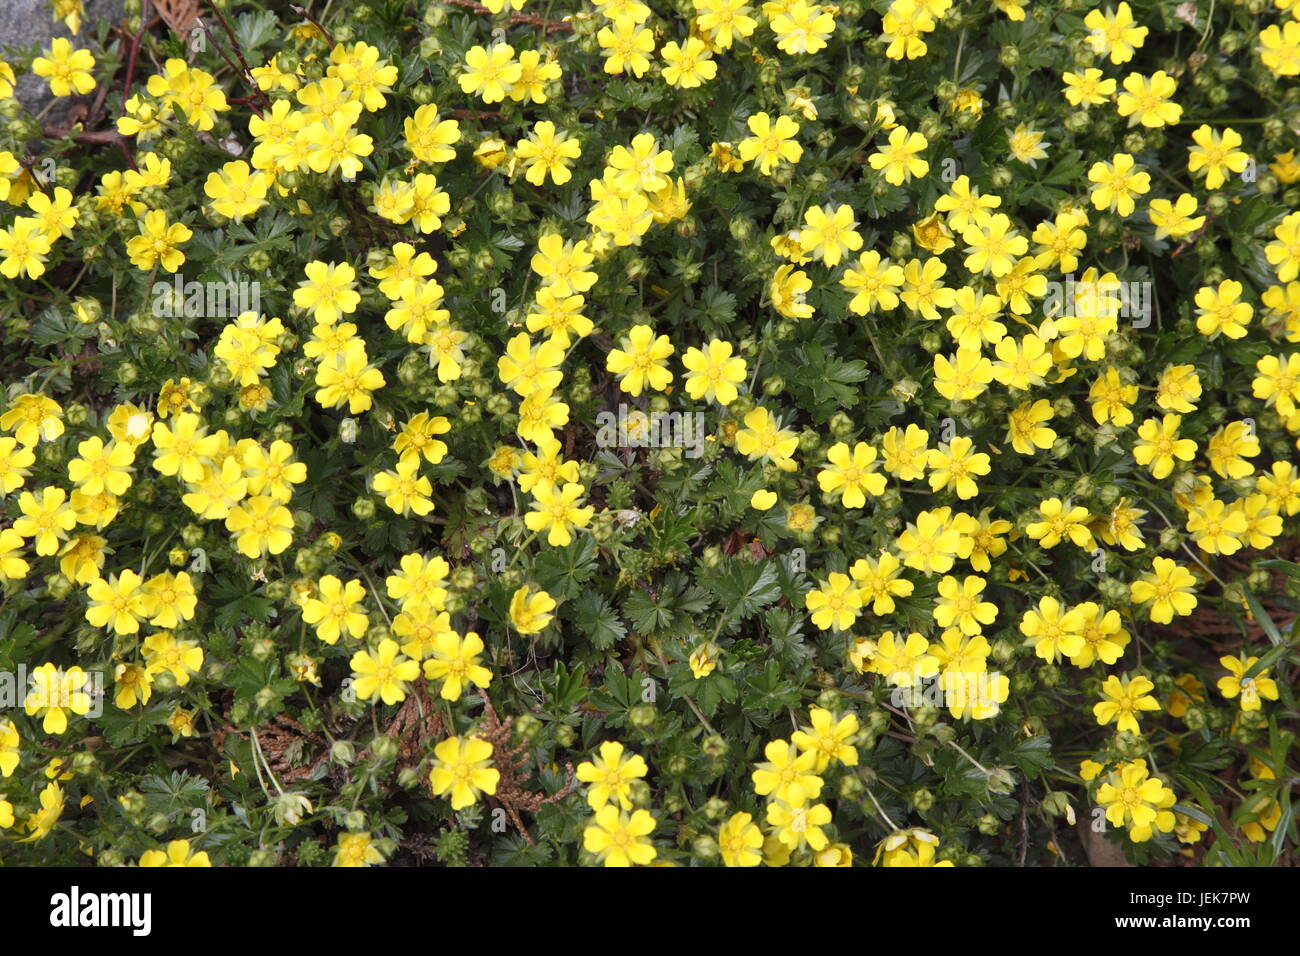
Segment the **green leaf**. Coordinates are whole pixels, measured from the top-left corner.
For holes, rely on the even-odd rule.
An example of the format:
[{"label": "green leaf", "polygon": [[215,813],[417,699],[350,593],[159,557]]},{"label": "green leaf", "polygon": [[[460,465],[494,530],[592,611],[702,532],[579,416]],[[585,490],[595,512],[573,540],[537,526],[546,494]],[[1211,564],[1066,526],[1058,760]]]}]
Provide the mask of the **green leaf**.
[{"label": "green leaf", "polygon": [[593,646],[599,650],[606,650],[626,636],[626,628],[612,607],[604,597],[595,591],[588,590],[580,594],[571,604],[575,624],[588,638]]},{"label": "green leaf", "polygon": [[779,599],[780,593],[775,562],[767,561],[756,563],[745,562],[733,557],[725,559],[715,568],[706,570],[699,575],[700,584],[713,593],[719,605],[724,609],[723,630],[730,632],[733,626],[754,615],[764,607]]},{"label": "green leaf", "polygon": [[1045,735],[1037,735],[1019,744],[1010,754],[1010,758],[1025,774],[1041,772],[1052,766],[1051,742],[1049,737]]},{"label": "green leaf", "polygon": [[554,596],[570,599],[576,596],[582,587],[596,572],[596,545],[590,535],[581,535],[565,547],[545,549],[537,559],[534,566],[535,576],[542,587]]},{"label": "green leaf", "polygon": [[1257,567],[1263,569],[1278,570],[1282,571],[1292,577],[1300,578],[1300,564],[1291,561],[1280,559],[1270,559],[1258,563]]},{"label": "green leaf", "polygon": [[1283,639],[1276,625],[1269,614],[1264,609],[1252,591],[1244,589],[1244,596],[1254,618],[1261,626],[1272,643],[1276,646],[1282,644]]},{"label": "green leaf", "polygon": [[[259,10],[254,12],[240,14],[233,25],[233,31],[245,53],[253,51],[268,43],[271,39],[281,35],[276,14],[268,10]],[[255,60],[250,59],[250,65],[254,64]]]}]

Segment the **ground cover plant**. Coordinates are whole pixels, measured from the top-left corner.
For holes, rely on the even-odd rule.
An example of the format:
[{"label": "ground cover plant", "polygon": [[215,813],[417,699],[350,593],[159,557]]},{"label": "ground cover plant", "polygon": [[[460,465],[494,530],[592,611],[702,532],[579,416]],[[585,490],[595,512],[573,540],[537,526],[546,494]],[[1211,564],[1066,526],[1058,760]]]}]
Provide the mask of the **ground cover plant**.
[{"label": "ground cover plant", "polygon": [[[1300,2],[1230,2],[674,0],[473,0],[320,2],[129,0],[121,23],[82,21],[79,0],[54,2],[74,38],[6,52],[0,67],[0,584],[0,859],[9,864],[180,865],[1272,865],[1294,861],[1300,407]],[[30,73],[49,86],[49,113],[20,105],[13,84]]]}]

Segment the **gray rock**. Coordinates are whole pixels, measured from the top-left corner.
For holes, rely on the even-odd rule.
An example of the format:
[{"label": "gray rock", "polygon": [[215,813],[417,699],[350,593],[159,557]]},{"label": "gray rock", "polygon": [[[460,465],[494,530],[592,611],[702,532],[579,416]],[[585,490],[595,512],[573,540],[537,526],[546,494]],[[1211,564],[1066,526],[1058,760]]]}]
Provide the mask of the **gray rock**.
[{"label": "gray rock", "polygon": [[[85,11],[79,33],[74,37],[61,21],[54,20],[50,0],[0,0],[0,55],[13,65],[14,51],[28,51],[34,45],[39,45],[43,51],[54,37],[70,38],[76,46],[88,45],[97,34],[99,22],[116,23],[122,19],[124,0],[85,0]],[[54,98],[45,79],[33,75],[28,71],[21,72],[15,67],[18,77],[15,92],[18,99],[33,115],[44,109]],[[60,124],[75,101],[82,99],[92,102],[97,90],[84,98],[68,97],[57,103],[46,117],[47,122]]]}]

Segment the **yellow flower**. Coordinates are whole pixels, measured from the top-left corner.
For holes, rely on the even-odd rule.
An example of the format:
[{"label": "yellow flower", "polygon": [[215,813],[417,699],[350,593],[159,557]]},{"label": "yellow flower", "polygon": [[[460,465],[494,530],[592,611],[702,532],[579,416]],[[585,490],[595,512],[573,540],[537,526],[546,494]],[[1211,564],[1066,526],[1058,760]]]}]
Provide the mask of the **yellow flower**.
[{"label": "yellow flower", "polygon": [[372,393],[386,386],[386,380],[380,370],[370,364],[363,343],[355,339],[353,344],[331,362],[323,362],[318,366],[314,380],[318,388],[315,396],[318,403],[326,408],[338,408],[346,403],[351,414],[355,415],[370,409],[373,404]]},{"label": "yellow flower", "polygon": [[142,705],[147,704],[152,694],[153,676],[146,667],[136,664],[119,663],[113,668],[116,687],[115,702],[120,709],[126,710],[135,707],[137,703]]},{"label": "yellow flower", "polygon": [[1166,199],[1152,199],[1148,208],[1148,216],[1155,229],[1155,236],[1157,240],[1168,237],[1181,238],[1190,234],[1201,228],[1207,219],[1203,216],[1195,216],[1198,201],[1191,195],[1183,192],[1172,202]]},{"label": "yellow flower", "polygon": [[1072,106],[1089,106],[1102,104],[1115,94],[1117,87],[1116,79],[1104,78],[1101,70],[1096,68],[1086,68],[1081,73],[1063,72],[1062,79],[1066,85],[1064,92],[1067,102]]},{"label": "yellow flower", "polygon": [[1200,398],[1203,389],[1193,365],[1171,365],[1166,367],[1157,384],[1156,403],[1162,409],[1183,414],[1195,411],[1195,400]]},{"label": "yellow flower", "polygon": [[751,867],[761,865],[764,840],[762,833],[749,813],[739,812],[734,814],[720,827],[717,842],[724,864],[729,867]]},{"label": "yellow flower", "polygon": [[57,782],[51,781],[41,792],[39,798],[41,809],[30,813],[25,824],[31,833],[20,842],[33,842],[44,838],[53,828],[61,816],[65,803],[64,792]]},{"label": "yellow flower", "polygon": [[606,741],[600,745],[598,755],[593,760],[580,763],[576,769],[576,776],[579,781],[588,784],[587,799],[592,809],[599,810],[609,804],[615,803],[626,812],[634,807],[631,799],[632,781],[646,776],[648,768],[643,758],[636,754],[625,752],[623,745],[616,741]]},{"label": "yellow flower", "polygon": [[1257,656],[1243,657],[1222,656],[1219,660],[1220,665],[1229,672],[1228,676],[1219,678],[1216,685],[1220,693],[1227,699],[1239,698],[1242,712],[1261,710],[1261,698],[1273,701],[1277,700],[1279,694],[1276,681],[1268,677],[1269,669],[1264,667],[1249,679],[1244,676],[1258,661]]},{"label": "yellow flower", "polygon": [[1132,156],[1125,153],[1117,153],[1108,161],[1098,161],[1089,168],[1088,178],[1094,184],[1089,195],[1095,209],[1113,211],[1123,218],[1131,215],[1135,207],[1134,197],[1148,192],[1150,188],[1150,175],[1136,166]]},{"label": "yellow flower", "polygon": [[432,791],[435,796],[449,794],[452,810],[459,810],[474,804],[481,793],[495,794],[500,777],[499,771],[492,767],[493,746],[488,741],[476,736],[461,737],[451,736],[441,741],[435,748],[435,760],[429,775]]},{"label": "yellow flower", "polygon": [[1109,55],[1112,64],[1122,64],[1132,59],[1135,49],[1143,45],[1149,28],[1135,24],[1129,3],[1121,2],[1115,10],[1104,13],[1099,9],[1092,10],[1085,16],[1084,23],[1090,32],[1088,40],[1094,52],[1100,55]]},{"label": "yellow flower", "polygon": [[843,287],[855,295],[848,305],[851,311],[859,315],[866,315],[878,308],[885,310],[891,310],[897,307],[900,300],[897,292],[904,282],[904,271],[902,267],[882,258],[878,251],[870,250],[860,253],[856,268],[850,267],[846,269],[840,281]]},{"label": "yellow flower", "polygon": [[1055,663],[1061,656],[1072,657],[1079,655],[1084,648],[1085,642],[1082,634],[1087,621],[1083,613],[1078,607],[1066,611],[1055,597],[1043,596],[1039,600],[1036,608],[1026,610],[1019,625],[1021,633],[1026,636],[1025,644],[1034,646],[1036,656],[1050,663]]},{"label": "yellow flower", "polygon": [[1150,693],[1155,687],[1148,678],[1139,675],[1127,680],[1111,674],[1102,684],[1101,691],[1104,699],[1092,707],[1099,726],[1115,722],[1117,731],[1141,734],[1136,714],[1141,711],[1160,711],[1160,704]]},{"label": "yellow flower", "polygon": [[738,397],[737,385],[745,380],[748,368],[745,359],[733,355],[733,346],[728,342],[712,339],[705,346],[704,351],[691,346],[682,356],[682,362],[688,373],[685,382],[686,392],[695,400],[715,400],[722,406],[728,405]]},{"label": "yellow flower", "polygon": [[203,650],[194,641],[178,641],[170,632],[160,632],[149,637],[143,642],[142,651],[150,674],[155,675],[164,671],[169,671],[178,686],[185,686],[190,681],[190,675],[199,671],[202,666],[204,658]]},{"label": "yellow flower", "polygon": [[528,138],[520,141],[516,147],[516,154],[524,163],[526,180],[536,186],[542,186],[548,174],[556,185],[563,185],[571,179],[570,162],[581,157],[581,145],[562,131],[558,131],[551,121],[539,121],[534,126]]},{"label": "yellow flower", "polygon": [[507,143],[495,137],[490,137],[483,140],[476,148],[474,152],[474,158],[481,165],[488,169],[495,169],[507,160]]},{"label": "yellow flower", "polygon": [[822,828],[831,822],[833,814],[825,804],[792,807],[778,799],[767,803],[765,815],[767,822],[774,829],[777,840],[793,851],[806,846],[817,852],[826,848],[830,841]]},{"label": "yellow flower", "polygon": [[359,304],[361,297],[355,289],[355,271],[349,263],[330,263],[314,260],[305,266],[306,279],[300,283],[293,293],[294,303],[300,308],[311,310],[316,321],[331,326],[340,316],[354,312]]},{"label": "yellow flower", "polygon": [[743,160],[736,155],[730,142],[714,142],[710,148],[710,157],[715,163],[719,172],[726,173],[737,173],[742,171],[744,167]]},{"label": "yellow flower", "polygon": [[591,823],[585,827],[583,834],[583,845],[586,850],[597,855],[606,867],[624,867],[649,864],[657,855],[657,850],[651,842],[645,839],[655,828],[656,822],[652,815],[644,809],[638,809],[629,814],[608,803],[596,812]]},{"label": "yellow flower", "polygon": [[1047,158],[1043,134],[1038,131],[1031,129],[1022,123],[1008,135],[1008,148],[1012,157],[1033,167],[1037,166],[1037,160]]},{"label": "yellow flower", "polygon": [[1016,258],[1028,252],[1028,240],[1017,232],[1006,215],[998,213],[989,215],[967,227],[962,233],[963,240],[967,245],[964,266],[969,272],[990,274],[997,278],[1005,275],[1013,269]]},{"label": "yellow flower", "polygon": [[405,611],[425,606],[441,610],[447,597],[446,580],[451,568],[444,558],[436,556],[428,559],[418,553],[403,555],[400,561],[400,571],[386,578],[386,589],[389,597],[399,602]]},{"label": "yellow flower", "polygon": [[1249,155],[1238,148],[1242,145],[1242,137],[1233,129],[1225,128],[1221,134],[1214,131],[1205,123],[1191,133],[1195,146],[1189,148],[1188,171],[1193,174],[1202,173],[1205,177],[1205,188],[1210,191],[1220,188],[1226,181],[1225,170],[1237,174],[1244,172],[1250,161]]},{"label": "yellow flower", "polygon": [[421,670],[420,663],[400,655],[398,643],[386,637],[380,643],[374,654],[366,649],[359,650],[351,657],[350,664],[355,676],[353,687],[358,699],[367,700],[377,696],[387,705],[399,703],[406,698],[407,683],[419,677]]},{"label": "yellow flower", "polygon": [[515,391],[521,398],[527,398],[536,393],[549,393],[559,386],[564,377],[559,367],[565,356],[565,347],[554,338],[533,345],[527,333],[520,332],[508,342],[505,352],[498,360],[498,375],[503,384]]},{"label": "yellow flower", "polygon": [[423,664],[423,674],[430,681],[441,680],[440,696],[444,699],[454,701],[460,698],[469,683],[483,690],[491,684],[492,672],[478,662],[485,647],[479,635],[471,631],[463,637],[450,630],[439,632],[434,638],[430,656]]},{"label": "yellow flower", "polygon": [[843,204],[833,209],[816,206],[805,210],[804,225],[800,232],[800,240],[803,251],[821,259],[829,269],[838,265],[845,253],[854,252],[863,246],[862,236],[856,231],[856,223],[853,211],[850,206]]},{"label": "yellow flower", "polygon": [[1132,604],[1152,603],[1149,614],[1152,623],[1169,624],[1175,615],[1184,616],[1192,613],[1198,602],[1193,591],[1197,580],[1187,569],[1168,558],[1155,557],[1151,573],[1131,584],[1130,592]]},{"label": "yellow flower", "polygon": [[833,16],[822,6],[801,0],[794,1],[784,6],[783,11],[770,18],[769,25],[776,36],[778,49],[789,55],[818,53],[827,46],[827,40],[834,31],[835,23]]},{"label": "yellow flower", "polygon": [[1133,455],[1138,464],[1148,467],[1153,477],[1158,480],[1170,476],[1174,466],[1174,460],[1191,461],[1197,452],[1195,440],[1178,438],[1181,415],[1164,415],[1162,420],[1148,419],[1143,422],[1138,431],[1140,441],[1134,446]]},{"label": "yellow flower", "polygon": [[768,742],[764,751],[768,761],[757,763],[752,775],[756,794],[799,807],[816,798],[823,786],[823,780],[814,772],[819,762],[819,750],[808,747],[802,754],[795,744],[782,740]]},{"label": "yellow flower", "polygon": [[797,163],[803,154],[803,147],[793,139],[801,128],[791,117],[778,116],[774,122],[767,112],[760,112],[747,118],[747,125],[752,135],[739,143],[740,158],[746,162],[757,162],[759,173],[769,177],[779,162]]},{"label": "yellow flower", "polygon": [[729,49],[737,37],[744,38],[751,36],[757,25],[757,20],[750,16],[750,7],[741,0],[694,0],[694,5],[698,14],[696,22],[698,27],[710,40],[714,49],[719,51]]},{"label": "yellow flower", "polygon": [[666,335],[656,336],[649,325],[635,325],[621,341],[621,348],[611,349],[607,356],[606,368],[617,376],[622,390],[638,397],[647,386],[656,391],[664,391],[673,379],[673,375],[668,369],[665,360],[676,350]]},{"label": "yellow flower", "polygon": [[1128,826],[1130,839],[1136,842],[1144,842],[1150,839],[1154,830],[1169,832],[1175,828],[1175,816],[1171,809],[1176,802],[1176,796],[1158,777],[1150,777],[1145,760],[1134,760],[1122,764],[1108,776],[1097,791],[1097,803],[1105,809],[1106,818],[1113,826]]},{"label": "yellow flower", "polygon": [[1131,637],[1122,626],[1118,611],[1104,609],[1094,602],[1086,602],[1075,607],[1084,617],[1082,636],[1086,644],[1079,653],[1070,657],[1072,665],[1083,668],[1089,666],[1098,660],[1107,665],[1114,664],[1122,655]]},{"label": "yellow flower", "polygon": [[832,761],[847,766],[857,766],[859,753],[850,740],[859,731],[859,722],[856,716],[850,713],[838,718],[830,711],[814,706],[809,713],[811,726],[802,728],[791,735],[791,742],[802,752],[815,754],[813,771],[819,773],[828,767]]},{"label": "yellow flower", "polygon": [[858,584],[860,600],[863,608],[870,603],[874,614],[881,616],[893,613],[896,606],[894,598],[910,596],[915,588],[913,582],[899,576],[903,564],[889,551],[881,551],[878,561],[868,557],[857,560],[849,569],[850,576]]},{"label": "yellow flower", "polygon": [[1084,551],[1094,548],[1094,539],[1087,523],[1090,517],[1088,509],[1082,506],[1071,507],[1068,503],[1054,497],[1041,500],[1038,509],[1042,520],[1026,525],[1026,534],[1037,541],[1043,548],[1051,549],[1067,538]]},{"label": "yellow flower", "polygon": [[406,516],[412,514],[422,517],[434,511],[434,505],[429,496],[432,492],[432,484],[428,478],[418,474],[420,459],[416,456],[404,456],[398,460],[395,471],[381,471],[373,476],[372,485],[375,492],[383,496],[386,506],[399,515]]},{"label": "yellow flower", "polygon": [[58,668],[52,663],[45,663],[35,668],[30,675],[31,688],[24,700],[24,710],[30,716],[43,715],[42,730],[45,734],[62,735],[68,728],[68,713],[75,715],[85,715],[92,707],[92,697],[87,691],[89,687],[89,676],[80,667],[74,666],[65,671]]},{"label": "yellow flower", "polygon": [[[56,401],[38,393],[21,393],[13,397],[11,406],[0,418],[0,428],[12,432],[18,444],[28,449],[42,441],[53,441],[63,434],[64,426],[61,418],[62,408]],[[16,466],[26,468],[31,462]]]},{"label": "yellow flower", "polygon": [[533,510],[524,516],[526,527],[535,532],[548,531],[547,542],[551,547],[565,547],[572,541],[572,528],[586,528],[594,514],[595,508],[578,506],[585,491],[581,484],[567,482],[561,487],[534,488]]},{"label": "yellow flower", "polygon": [[921,634],[913,632],[901,638],[891,631],[886,631],[880,636],[871,663],[871,670],[883,676],[891,685],[911,688],[919,679],[935,676],[939,670],[939,660],[929,653],[930,644]]},{"label": "yellow flower", "polygon": [[806,294],[812,287],[811,281],[802,270],[795,270],[794,266],[787,264],[779,267],[774,275],[770,291],[770,298],[774,309],[784,317],[797,319],[810,318],[814,313],[814,308],[806,302]]},{"label": "yellow flower", "polygon": [[17,728],[12,720],[6,719],[0,722],[0,777],[10,777],[20,764],[20,736]]},{"label": "yellow flower", "polygon": [[949,443],[942,443],[935,449],[929,450],[927,463],[930,470],[929,481],[932,490],[950,489],[954,491],[959,499],[966,500],[978,495],[978,486],[974,478],[990,473],[990,456],[983,452],[973,453],[973,441],[969,437],[955,436]]},{"label": "yellow flower", "polygon": [[336,847],[333,865],[337,867],[364,867],[384,862],[384,856],[373,844],[369,834],[358,832],[339,833]]},{"label": "yellow flower", "polygon": [[188,840],[180,839],[168,842],[165,852],[161,850],[148,850],[141,855],[138,866],[143,867],[211,867],[211,862],[206,851],[192,851]]},{"label": "yellow flower", "polygon": [[[519,102],[546,103],[548,99],[546,92],[546,85],[562,77],[563,71],[551,52],[546,60],[542,60],[542,53],[536,50],[524,50],[519,53],[518,62],[520,73],[519,78],[510,86],[509,95],[512,101]],[[523,0],[510,0],[522,7]]]},{"label": "yellow flower", "polygon": [[168,719],[169,728],[175,737],[194,737],[196,732],[195,725],[196,711],[187,710],[177,705]]},{"label": "yellow flower", "polygon": [[953,247],[955,243],[952,234],[940,213],[936,212],[912,225],[912,234],[917,244],[928,252],[938,255]]},{"label": "yellow flower", "polygon": [[[925,136],[918,132],[912,132],[901,126],[897,126],[888,135],[888,145],[868,157],[869,164],[874,170],[882,171],[886,181],[892,185],[899,186],[915,177],[923,177],[929,169],[929,163],[917,155],[930,145]],[[828,261],[828,267],[835,264]]]},{"label": "yellow flower", "polygon": [[602,27],[597,34],[597,41],[605,59],[604,72],[608,74],[622,74],[630,72],[639,80],[650,67],[649,55],[653,54],[655,47],[654,35],[651,30],[645,29],[628,17],[613,20],[613,26]]},{"label": "yellow flower", "polygon": [[975,575],[967,575],[963,581],[949,575],[941,579],[938,586],[938,599],[932,609],[933,618],[941,628],[954,628],[964,635],[975,635],[980,633],[983,625],[991,625],[999,613],[996,604],[979,599],[986,585],[985,580]]},{"label": "yellow flower", "polygon": [[166,213],[160,210],[151,210],[141,219],[139,235],[129,240],[126,245],[126,250],[133,265],[147,272],[160,266],[167,272],[176,272],[187,259],[178,246],[192,238],[193,232],[182,223],[168,223]]},{"label": "yellow flower", "polygon": [[189,574],[182,571],[177,573],[165,572],[150,578],[145,586],[151,625],[162,628],[174,628],[194,617],[197,604],[197,596]]},{"label": "yellow flower", "polygon": [[805,605],[810,612],[814,625],[821,629],[847,630],[852,627],[863,604],[859,589],[852,584],[848,575],[833,571],[821,589],[812,589],[805,594]]},{"label": "yellow flower", "polygon": [[955,556],[960,548],[961,536],[956,528],[948,524],[946,517],[936,510],[918,513],[914,522],[907,525],[896,541],[896,545],[903,557],[903,563],[908,567],[928,573],[945,573],[953,566]]},{"label": "yellow flower", "polygon": [[369,626],[368,616],[360,605],[366,594],[365,588],[360,581],[353,579],[345,583],[334,575],[326,575],[317,582],[318,596],[309,598],[302,605],[302,614],[304,622],[315,627],[317,635],[321,640],[329,644],[335,644],[344,630],[353,638],[360,638]]},{"label": "yellow flower", "polygon": [[1054,415],[1051,405],[1047,400],[1041,399],[1033,403],[1025,402],[1013,409],[1008,417],[1008,437],[1015,451],[1021,454],[1032,455],[1038,449],[1051,448],[1057,436],[1055,431],[1043,423],[1051,420]]},{"label": "yellow flower", "polygon": [[44,230],[42,223],[36,218],[19,216],[15,218],[9,228],[0,230],[0,273],[12,280],[25,273],[31,279],[39,279],[46,272],[45,257],[51,250],[52,239]]},{"label": "yellow flower", "polygon": [[1220,334],[1232,339],[1243,338],[1254,311],[1250,303],[1238,301],[1243,289],[1242,283],[1225,278],[1217,287],[1207,286],[1198,289],[1194,300],[1197,307],[1197,330],[1213,340]]},{"label": "yellow flower", "polygon": [[272,180],[265,172],[251,170],[246,162],[240,160],[224,164],[220,171],[210,173],[205,182],[204,192],[213,202],[213,210],[237,222],[254,213],[266,203],[266,195]]},{"label": "yellow flower", "polygon": [[80,211],[73,203],[74,196],[67,188],[55,187],[52,197],[42,192],[33,193],[28,200],[28,208],[36,214],[37,222],[50,240],[61,237],[65,238],[73,235],[73,228],[80,215]]},{"label": "yellow flower", "polygon": [[554,616],[551,612],[556,608],[556,601],[544,590],[532,591],[526,584],[513,593],[509,608],[510,619],[513,626],[522,634],[538,633],[548,625]]},{"label": "yellow flower", "polygon": [[68,534],[77,523],[77,517],[67,501],[67,496],[63,489],[55,487],[45,487],[36,494],[25,490],[19,497],[18,503],[22,516],[12,521],[11,530],[24,539],[35,539],[35,548],[37,555],[45,556],[57,554],[61,541],[68,539]]},{"label": "yellow flower", "polygon": [[1300,181],[1300,160],[1296,156],[1296,150],[1293,149],[1281,154],[1274,154],[1275,163],[1269,165],[1269,168],[1281,183],[1288,185]]},{"label": "yellow flower", "polygon": [[691,652],[688,659],[688,663],[694,679],[698,680],[709,676],[716,668],[718,653],[716,646],[709,643],[700,645]]},{"label": "yellow flower", "polygon": [[46,55],[36,57],[32,62],[32,74],[47,79],[51,91],[55,97],[66,97],[74,94],[85,95],[95,88],[95,82],[90,72],[96,65],[94,57],[89,50],[73,48],[70,40],[63,38],[54,38]]},{"label": "yellow flower", "polygon": [[665,82],[672,86],[684,89],[693,89],[714,78],[717,73],[717,65],[712,59],[708,47],[697,37],[689,37],[683,45],[671,41],[662,47],[660,52],[666,64],[662,74]]},{"label": "yellow flower", "polygon": [[1182,107],[1168,99],[1176,92],[1177,82],[1163,70],[1158,70],[1148,78],[1138,73],[1130,73],[1123,81],[1124,92],[1119,94],[1117,101],[1118,112],[1121,117],[1129,117],[1129,126],[1139,123],[1148,129],[1178,124],[1182,114]]},{"label": "yellow flower", "polygon": [[798,437],[795,433],[781,428],[777,420],[764,408],[760,406],[747,413],[743,420],[745,427],[735,433],[736,451],[750,458],[770,461],[780,470],[790,472],[797,470],[797,465],[792,456],[798,445]]},{"label": "yellow flower", "polygon": [[839,497],[844,508],[851,510],[864,507],[867,495],[878,497],[884,493],[886,485],[885,476],[875,472],[877,452],[874,447],[864,442],[859,442],[851,449],[845,442],[838,442],[827,451],[828,466],[818,473],[817,478],[822,491],[833,497]]}]

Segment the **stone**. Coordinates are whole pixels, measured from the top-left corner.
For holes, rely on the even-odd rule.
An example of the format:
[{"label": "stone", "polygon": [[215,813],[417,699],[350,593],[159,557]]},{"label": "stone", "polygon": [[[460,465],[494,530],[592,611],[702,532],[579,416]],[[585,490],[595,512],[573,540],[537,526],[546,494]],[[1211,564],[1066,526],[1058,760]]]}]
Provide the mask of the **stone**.
[{"label": "stone", "polygon": [[[45,79],[34,75],[15,64],[15,52],[27,53],[35,45],[44,51],[55,36],[69,38],[75,46],[90,46],[97,35],[101,23],[114,24],[123,18],[124,0],[85,0],[82,21],[78,34],[74,36],[61,21],[54,20],[50,0],[4,0],[4,9],[0,19],[0,56],[12,65],[17,76],[15,94],[24,107],[33,114],[38,114],[55,100]],[[45,117],[44,122],[59,125],[64,122],[73,104],[82,100],[88,107],[100,90],[96,89],[85,97],[67,97],[55,103]]]}]

